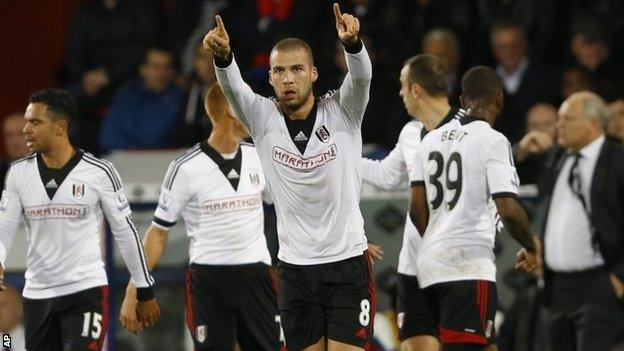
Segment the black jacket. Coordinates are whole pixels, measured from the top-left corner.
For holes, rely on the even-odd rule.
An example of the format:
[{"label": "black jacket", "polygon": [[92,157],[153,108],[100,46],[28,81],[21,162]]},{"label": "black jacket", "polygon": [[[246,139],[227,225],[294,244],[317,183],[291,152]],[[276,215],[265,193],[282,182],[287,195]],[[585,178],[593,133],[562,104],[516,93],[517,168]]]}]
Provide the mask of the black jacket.
[{"label": "black jacket", "polygon": [[[617,140],[607,137],[598,157],[594,171],[590,192],[590,200],[592,212],[590,220],[595,230],[593,234],[606,265],[610,272],[615,274],[620,280],[624,281],[624,146]],[[540,207],[548,211],[553,190],[558,176],[566,158],[566,153],[560,149],[554,151],[550,165],[539,184],[540,190]],[[546,211],[540,226],[543,237],[548,216]]]}]

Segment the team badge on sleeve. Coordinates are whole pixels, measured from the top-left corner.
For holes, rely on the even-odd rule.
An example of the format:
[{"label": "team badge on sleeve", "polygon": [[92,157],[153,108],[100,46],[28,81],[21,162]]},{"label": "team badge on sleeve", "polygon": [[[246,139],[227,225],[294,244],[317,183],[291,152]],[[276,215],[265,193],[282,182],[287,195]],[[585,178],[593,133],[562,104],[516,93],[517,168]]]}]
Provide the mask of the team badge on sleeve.
[{"label": "team badge on sleeve", "polygon": [[207,329],[206,325],[201,325],[196,327],[196,338],[199,343],[203,343],[206,339],[207,335]]},{"label": "team badge on sleeve", "polygon": [[120,211],[122,211],[126,209],[129,205],[129,203],[124,193],[122,192],[120,193],[119,193],[117,197],[118,207]]},{"label": "team badge on sleeve", "polygon": [[85,189],[84,184],[73,184],[72,189],[73,196],[77,199],[81,199],[84,195]]}]

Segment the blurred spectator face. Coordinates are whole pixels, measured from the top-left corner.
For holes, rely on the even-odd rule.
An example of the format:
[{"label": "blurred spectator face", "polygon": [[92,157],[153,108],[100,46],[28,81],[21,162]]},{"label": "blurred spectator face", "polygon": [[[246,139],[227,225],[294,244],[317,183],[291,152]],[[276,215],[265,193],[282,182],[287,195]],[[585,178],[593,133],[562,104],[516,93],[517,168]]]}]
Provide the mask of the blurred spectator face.
[{"label": "blurred spectator face", "polygon": [[435,30],[426,36],[423,46],[423,52],[438,57],[441,63],[448,74],[454,73],[459,63],[460,59],[459,51],[455,40],[452,33],[446,30]]},{"label": "blurred spectator face", "polygon": [[23,131],[25,124],[24,116],[18,114],[14,114],[6,117],[3,122],[3,139],[4,139],[6,155],[9,160],[14,160],[20,158],[28,153],[28,148],[25,140]]},{"label": "blurred spectator face", "polygon": [[211,51],[204,49],[202,45],[199,45],[196,50],[193,63],[194,69],[196,73],[199,80],[205,85],[210,85],[216,81],[213,63],[213,55]]},{"label": "blurred spectator face", "polygon": [[594,71],[604,63],[609,58],[609,48],[607,42],[598,38],[594,38],[581,34],[577,34],[573,36],[571,44],[571,50],[578,63],[590,71]]},{"label": "blurred spectator face", "polygon": [[304,104],[312,94],[313,83],[317,80],[318,76],[316,68],[312,64],[312,60],[304,49],[297,49],[287,50],[274,50],[270,56],[270,65],[269,80],[280,102],[290,109],[296,110]]},{"label": "blurred spectator face", "polygon": [[563,98],[566,99],[573,94],[582,91],[594,91],[591,77],[582,69],[578,67],[571,67],[564,72],[562,80],[562,89],[561,93]]},{"label": "blurred spectator face", "polygon": [[509,71],[514,71],[520,64],[526,53],[527,44],[522,31],[520,27],[506,27],[504,28],[496,29],[491,36],[491,41],[493,53],[499,64]]},{"label": "blurred spectator face", "polygon": [[555,107],[549,104],[540,103],[533,106],[527,113],[527,132],[537,131],[546,133],[554,139],[556,135],[557,111]]},{"label": "blurred spectator face", "polygon": [[403,100],[404,106],[409,115],[413,117],[418,116],[418,100],[412,92],[412,87],[408,81],[409,71],[409,67],[410,66],[406,65],[402,68],[399,79],[401,84],[401,88],[399,94]]},{"label": "blurred spectator face", "polygon": [[557,139],[560,146],[573,151],[578,151],[590,142],[592,137],[597,130],[601,130],[600,121],[596,119],[589,118],[584,113],[584,108],[582,98],[578,98],[577,93],[564,102],[559,109],[559,117],[557,123]]},{"label": "blurred spectator face", "polygon": [[158,92],[163,91],[173,80],[175,72],[173,64],[173,57],[169,52],[151,48],[148,51],[145,62],[140,67],[140,75],[144,82],[147,89],[151,91]]},{"label": "blurred spectator face", "polygon": [[624,100],[621,99],[609,104],[609,116],[607,126],[607,134],[611,136],[619,139],[624,141]]},{"label": "blurred spectator face", "polygon": [[14,287],[8,287],[7,290],[0,293],[0,332],[8,333],[21,324],[23,319],[22,304],[22,299],[19,292]]}]

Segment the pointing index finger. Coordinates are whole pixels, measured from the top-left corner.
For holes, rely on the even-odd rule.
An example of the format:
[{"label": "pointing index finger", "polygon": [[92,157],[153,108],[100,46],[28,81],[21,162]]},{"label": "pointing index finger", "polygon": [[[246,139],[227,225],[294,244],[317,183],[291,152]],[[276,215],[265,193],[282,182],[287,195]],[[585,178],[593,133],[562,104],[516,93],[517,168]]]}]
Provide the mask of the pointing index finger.
[{"label": "pointing index finger", "polygon": [[225,27],[223,23],[222,19],[220,15],[216,15],[215,19],[216,21],[217,27],[220,31],[225,32]]},{"label": "pointing index finger", "polygon": [[336,21],[342,23],[344,23],[344,21],[342,18],[342,16],[340,8],[338,3],[334,3],[333,5],[333,9]]}]

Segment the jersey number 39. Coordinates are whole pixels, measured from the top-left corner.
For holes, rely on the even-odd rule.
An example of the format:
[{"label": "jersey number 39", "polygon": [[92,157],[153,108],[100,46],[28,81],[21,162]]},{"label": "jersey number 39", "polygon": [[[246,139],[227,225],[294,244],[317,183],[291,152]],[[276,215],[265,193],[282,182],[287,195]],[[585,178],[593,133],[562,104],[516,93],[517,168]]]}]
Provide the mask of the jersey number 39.
[{"label": "jersey number 39", "polygon": [[[453,196],[446,204],[448,210],[452,210],[456,205],[460,198],[462,190],[462,159],[460,154],[456,152],[451,153],[446,163],[443,156],[440,152],[434,151],[429,154],[428,161],[435,161],[436,165],[436,169],[434,173],[429,175],[429,183],[433,185],[436,189],[435,198],[431,201],[432,209],[434,210],[439,208],[445,198],[445,189],[449,191],[453,191]],[[440,178],[444,173],[444,178],[445,186],[442,184]],[[451,173],[453,173],[453,177],[451,177]]]}]

